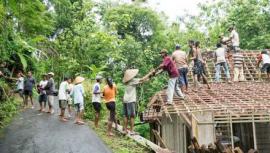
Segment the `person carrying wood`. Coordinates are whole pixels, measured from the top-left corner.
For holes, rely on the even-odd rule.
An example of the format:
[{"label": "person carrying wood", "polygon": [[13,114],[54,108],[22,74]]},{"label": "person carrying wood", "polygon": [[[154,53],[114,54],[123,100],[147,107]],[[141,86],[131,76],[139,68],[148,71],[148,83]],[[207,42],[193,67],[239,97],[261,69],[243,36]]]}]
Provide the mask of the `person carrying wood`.
[{"label": "person carrying wood", "polygon": [[137,86],[145,81],[146,81],[147,76],[143,78],[135,78],[137,75],[139,71],[138,69],[127,69],[125,72],[123,80],[123,82],[125,86],[125,90],[123,100],[123,105],[124,123],[124,131],[126,135],[128,133],[127,129],[128,123],[129,120],[130,122],[130,135],[134,135],[135,134],[134,129],[134,119],[136,115],[136,105],[137,99],[136,88]]},{"label": "person carrying wood", "polygon": [[166,103],[167,105],[171,105],[173,104],[173,100],[174,92],[176,92],[177,96],[178,96],[182,99],[184,99],[184,95],[177,84],[177,80],[179,76],[179,73],[177,69],[176,65],[170,56],[168,56],[168,51],[165,49],[164,49],[160,51],[160,54],[163,59],[163,61],[156,70],[164,69],[163,70],[163,71],[167,71],[170,77],[168,81],[167,94],[167,99]]}]

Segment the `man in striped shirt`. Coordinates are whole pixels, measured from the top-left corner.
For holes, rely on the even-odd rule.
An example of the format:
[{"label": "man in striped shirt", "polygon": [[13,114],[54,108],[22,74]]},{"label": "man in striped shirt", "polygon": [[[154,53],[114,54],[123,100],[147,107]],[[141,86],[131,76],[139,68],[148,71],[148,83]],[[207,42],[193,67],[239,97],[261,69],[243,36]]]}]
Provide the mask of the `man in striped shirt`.
[{"label": "man in striped shirt", "polygon": [[238,52],[237,52],[233,54],[234,73],[234,77],[233,81],[237,82],[240,81],[245,81],[244,70],[244,57],[242,53]]}]

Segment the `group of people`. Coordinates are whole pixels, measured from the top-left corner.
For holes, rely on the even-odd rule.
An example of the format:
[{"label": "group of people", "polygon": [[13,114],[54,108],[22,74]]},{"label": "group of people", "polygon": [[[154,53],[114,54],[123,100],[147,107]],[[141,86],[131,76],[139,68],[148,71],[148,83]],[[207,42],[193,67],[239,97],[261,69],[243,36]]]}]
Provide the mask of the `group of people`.
[{"label": "group of people", "polygon": [[[163,71],[167,71],[169,77],[168,81],[166,105],[172,105],[174,94],[182,99],[185,99],[185,95],[188,91],[189,88],[188,77],[189,66],[191,62],[195,90],[195,93],[200,86],[199,81],[201,78],[210,90],[211,88],[206,76],[205,67],[206,61],[203,57],[200,47],[200,42],[191,40],[188,43],[190,50],[188,53],[182,50],[180,45],[175,45],[175,50],[170,57],[166,49],[160,50],[160,54],[163,59],[162,63],[158,67],[142,78],[136,78],[139,71],[138,69],[127,69],[124,74],[123,81],[125,88],[123,99],[124,133],[128,133],[128,122],[130,122],[130,134],[135,134],[134,129],[134,121],[136,114],[136,101],[137,103],[136,87]],[[48,109],[47,113],[54,114],[54,101],[56,96],[58,96],[60,112],[59,116],[61,121],[66,122],[70,118],[73,104],[76,110],[75,124],[84,125],[82,117],[84,109],[84,98],[85,92],[82,84],[85,78],[78,76],[73,80],[71,78],[65,77],[61,83],[57,93],[55,89],[54,73],[52,72],[42,75],[42,80],[36,85],[36,82],[32,75],[32,72],[28,71],[27,76],[20,72],[18,73],[16,80],[17,89],[16,90],[23,99],[24,107],[28,107],[28,100],[30,97],[31,107],[34,108],[33,97],[33,89],[36,87],[39,94],[38,100],[40,105],[39,111],[45,112],[47,102],[48,104]],[[218,42],[216,46],[218,48],[214,51],[215,63],[215,81],[220,83],[221,68],[223,68],[225,73],[227,82],[231,83],[228,59],[232,57],[233,63],[233,68],[234,76],[233,81],[245,81],[244,72],[244,57],[239,48],[239,36],[234,27],[229,27],[230,37],[220,36],[220,42]],[[102,98],[105,102],[105,105],[109,112],[108,129],[108,135],[113,136],[112,127],[113,123],[116,123],[116,106],[117,86],[110,77],[106,78],[106,86],[101,90],[102,76],[97,75],[92,90],[92,102],[95,113],[95,127],[98,127],[100,116]],[[267,73],[270,79],[270,58],[267,51],[262,51],[258,59],[257,66],[263,61],[262,71]],[[67,118],[65,115],[66,108],[68,108],[68,113]],[[3,76],[2,72],[0,70],[0,76]],[[228,50],[230,51],[228,55]]]}]

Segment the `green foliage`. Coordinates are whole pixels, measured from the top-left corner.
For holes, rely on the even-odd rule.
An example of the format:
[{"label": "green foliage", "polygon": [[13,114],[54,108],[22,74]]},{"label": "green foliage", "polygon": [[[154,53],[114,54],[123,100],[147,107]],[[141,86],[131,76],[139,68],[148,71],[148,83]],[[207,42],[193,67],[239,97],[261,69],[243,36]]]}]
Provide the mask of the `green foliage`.
[{"label": "green foliage", "polygon": [[[44,2],[39,0],[23,0],[19,1],[16,0],[0,1],[0,64],[6,62],[9,70],[20,71],[34,70],[36,77],[51,70],[55,72],[57,81],[61,80],[64,76],[72,76],[81,75],[89,79],[86,85],[87,90],[86,101],[86,108],[85,117],[92,120],[94,113],[91,102],[91,91],[93,80],[98,73],[105,77],[111,76],[114,80],[118,87],[117,104],[117,112],[118,116],[122,121],[122,99],[124,92],[124,87],[122,80],[125,70],[129,68],[138,68],[140,71],[137,77],[141,77],[152,69],[158,66],[162,60],[158,52],[164,48],[168,49],[170,53],[173,52],[176,44],[180,44],[183,50],[188,51],[187,41],[191,39],[200,41],[203,50],[209,49],[213,49],[218,39],[219,34],[224,33],[229,36],[227,30],[230,25],[235,24],[240,36],[241,44],[240,48],[249,49],[261,49],[270,47],[270,3],[266,0],[238,0],[216,1],[212,3],[200,4],[200,14],[197,16],[186,15],[182,17],[174,23],[169,24],[162,14],[159,14],[151,9],[142,5],[140,0],[130,4],[122,4],[118,2],[111,2],[110,0],[100,3],[88,0],[49,0],[50,4],[44,4]],[[154,78],[150,81],[138,87],[138,100],[139,112],[143,112],[151,96],[158,91],[163,89],[166,84],[167,77],[165,73]],[[148,138],[149,130],[148,125],[139,125],[135,129]],[[0,106],[8,110],[13,111],[12,103],[8,102]],[[105,106],[103,106],[102,117],[105,118],[106,114]],[[9,86],[6,82],[0,81],[0,86]],[[49,10],[50,5],[54,6],[54,11]]]},{"label": "green foliage", "polygon": [[[141,146],[134,141],[127,137],[123,135],[117,133],[114,137],[108,137],[106,131],[106,126],[103,121],[100,124],[100,128],[96,129],[96,128],[94,129],[97,134],[105,143],[105,144],[109,146],[112,151],[112,152],[117,153],[149,153],[151,152],[150,149],[148,149],[144,147]],[[93,127],[94,126],[92,123],[89,125]]]}]

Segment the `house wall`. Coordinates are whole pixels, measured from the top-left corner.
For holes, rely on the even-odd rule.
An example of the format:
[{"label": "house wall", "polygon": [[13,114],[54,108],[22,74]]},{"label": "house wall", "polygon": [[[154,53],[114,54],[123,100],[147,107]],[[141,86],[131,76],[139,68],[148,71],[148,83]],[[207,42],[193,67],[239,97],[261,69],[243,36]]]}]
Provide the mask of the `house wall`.
[{"label": "house wall", "polygon": [[[211,112],[197,112],[192,114],[194,115],[192,120],[193,136],[195,136],[200,144],[202,145],[203,144],[208,145],[209,143],[213,143],[215,139],[215,133],[214,124],[212,124],[211,123],[213,123],[213,113]],[[204,124],[203,124],[199,124],[203,122]],[[207,124],[204,123],[209,123],[210,124]],[[199,123],[196,122],[198,121]],[[197,121],[194,121],[195,120]]]},{"label": "house wall", "polygon": [[259,152],[262,153],[270,153],[270,123],[255,123],[256,131],[257,147]]},{"label": "house wall", "polygon": [[165,116],[162,117],[161,122],[162,129],[161,130],[162,134],[162,138],[165,142],[169,149],[176,152],[177,153],[187,153],[186,138],[186,132],[185,127],[186,129],[184,122],[180,117],[175,114],[173,115],[171,115],[172,121],[167,117]]}]

